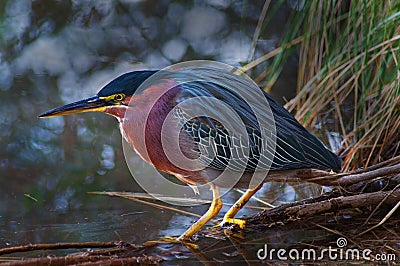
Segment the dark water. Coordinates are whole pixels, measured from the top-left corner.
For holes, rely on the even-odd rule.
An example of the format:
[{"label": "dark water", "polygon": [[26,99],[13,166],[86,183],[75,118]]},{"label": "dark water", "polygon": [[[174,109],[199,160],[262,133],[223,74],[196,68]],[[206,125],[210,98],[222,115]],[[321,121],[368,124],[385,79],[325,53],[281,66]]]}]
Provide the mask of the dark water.
[{"label": "dark water", "polygon": [[[110,80],[122,73],[138,69],[157,69],[182,61],[200,59],[216,60],[236,66],[249,59],[253,36],[264,1],[161,1],[56,1],[2,0],[0,4],[0,224],[0,247],[37,243],[120,240],[137,243],[164,235],[180,235],[195,218],[151,207],[124,199],[87,194],[91,191],[124,191],[143,192],[131,177],[126,165],[121,146],[121,138],[116,119],[102,114],[85,114],[39,120],[38,115],[53,107],[93,95]],[[276,48],[283,33],[289,14],[293,11],[288,7],[282,6],[275,14],[268,27],[262,30],[255,51],[255,58]],[[267,185],[257,196],[274,204],[314,195],[317,191],[312,187],[299,188],[280,184]],[[290,98],[295,89],[296,79],[296,63],[293,59],[291,64],[286,68],[272,93],[282,102],[282,94]],[[207,205],[184,209],[196,213],[204,213]],[[231,203],[240,193],[232,192],[223,199]],[[249,74],[254,77],[270,63],[265,63]],[[264,206],[253,200],[250,205]],[[250,215],[254,210],[242,212]]]}]

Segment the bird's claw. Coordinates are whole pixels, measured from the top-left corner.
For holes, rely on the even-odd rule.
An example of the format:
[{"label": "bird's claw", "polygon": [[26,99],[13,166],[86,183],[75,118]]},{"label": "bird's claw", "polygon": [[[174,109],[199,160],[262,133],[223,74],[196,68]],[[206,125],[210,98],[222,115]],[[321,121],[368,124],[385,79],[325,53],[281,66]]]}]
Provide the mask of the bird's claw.
[{"label": "bird's claw", "polygon": [[190,239],[183,239],[179,237],[175,237],[165,236],[167,237],[163,237],[156,240],[151,240],[147,241],[142,245],[147,246],[153,246],[159,244],[167,243],[178,244],[182,244],[190,248],[194,249],[198,249],[198,245],[194,244],[195,243],[190,242]]},{"label": "bird's claw", "polygon": [[239,226],[240,229],[244,229],[246,224],[246,221],[244,220],[232,218],[224,218],[223,221],[215,226],[213,227],[223,227],[227,225],[231,224]]}]

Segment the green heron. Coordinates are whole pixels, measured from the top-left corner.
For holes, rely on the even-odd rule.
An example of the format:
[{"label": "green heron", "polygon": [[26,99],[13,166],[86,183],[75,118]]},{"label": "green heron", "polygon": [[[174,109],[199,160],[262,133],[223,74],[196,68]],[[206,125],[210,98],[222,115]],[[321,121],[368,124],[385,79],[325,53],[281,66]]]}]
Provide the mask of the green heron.
[{"label": "green heron", "polygon": [[[120,125],[121,134],[142,158],[159,170],[174,175],[180,180],[193,187],[197,184],[209,184],[213,193],[213,199],[209,210],[195,223],[176,240],[182,242],[189,239],[209,221],[218,214],[222,206],[222,202],[219,189],[220,185],[213,183],[210,177],[222,172],[227,168],[228,164],[244,154],[241,150],[247,148],[246,162],[242,167],[239,183],[243,183],[254,172],[261,159],[261,144],[257,141],[263,133],[257,125],[255,116],[249,104],[244,101],[237,93],[229,88],[229,83],[223,84],[209,80],[195,80],[181,83],[166,79],[142,89],[144,82],[158,72],[147,70],[126,73],[111,81],[93,97],[59,107],[42,114],[41,118],[85,112],[104,112],[117,118]],[[265,174],[264,182],[268,180],[268,173],[278,173],[301,169],[322,169],[341,170],[341,159],[329,150],[314,136],[310,133],[285,109],[258,86],[256,87],[265,98],[265,102],[272,114],[275,128],[274,146],[275,150],[272,154],[269,164],[258,166]],[[192,106],[178,108],[180,103],[191,98],[195,99],[202,96],[214,97],[234,110],[243,124],[249,140],[246,146],[236,143],[230,139],[224,126],[224,119],[218,119],[218,111],[214,118],[188,116],[187,112]],[[181,151],[186,157],[194,159],[200,156],[206,157],[211,155],[204,151],[204,146],[213,145],[213,158],[203,161],[205,167],[193,169],[178,166],[171,162],[163,148],[162,131],[166,118],[172,112],[172,121],[179,125],[179,132],[178,137]],[[249,188],[226,213],[220,225],[235,224],[241,228],[245,227],[245,221],[233,218],[237,213],[262,186],[262,182]],[[175,133],[169,131],[167,126],[166,136]],[[233,82],[241,82],[241,77],[237,77]],[[215,107],[207,107],[207,101],[202,103],[207,108],[212,109]],[[167,85],[169,90],[164,90]]]}]

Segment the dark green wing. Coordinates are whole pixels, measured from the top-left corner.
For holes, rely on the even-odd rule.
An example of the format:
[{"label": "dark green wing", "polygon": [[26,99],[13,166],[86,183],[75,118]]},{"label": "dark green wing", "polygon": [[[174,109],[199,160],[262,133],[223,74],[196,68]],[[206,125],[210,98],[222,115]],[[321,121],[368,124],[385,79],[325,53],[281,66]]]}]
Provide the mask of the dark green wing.
[{"label": "dark green wing", "polygon": [[[193,139],[196,145],[196,150],[200,155],[199,159],[209,167],[222,170],[228,167],[232,170],[239,171],[245,170],[251,172],[256,170],[280,170],[304,168],[312,168],[340,170],[341,164],[340,158],[325,148],[323,144],[303,127],[293,116],[266,93],[261,91],[272,111],[273,119],[265,115],[265,125],[275,124],[275,132],[270,128],[265,128],[261,126],[248,102],[231,89],[214,83],[199,81],[189,82],[179,85],[181,89],[175,100],[177,105],[191,99],[193,103],[176,107],[173,113],[180,122],[181,129]],[[223,105],[229,106],[237,115],[234,119],[219,111],[217,106],[209,99],[215,99]],[[244,126],[244,134],[235,134],[225,125],[228,120],[232,123]],[[205,115],[193,116],[193,109],[199,109],[197,114],[201,114],[202,110],[208,110]],[[207,114],[212,111],[212,115]]]}]

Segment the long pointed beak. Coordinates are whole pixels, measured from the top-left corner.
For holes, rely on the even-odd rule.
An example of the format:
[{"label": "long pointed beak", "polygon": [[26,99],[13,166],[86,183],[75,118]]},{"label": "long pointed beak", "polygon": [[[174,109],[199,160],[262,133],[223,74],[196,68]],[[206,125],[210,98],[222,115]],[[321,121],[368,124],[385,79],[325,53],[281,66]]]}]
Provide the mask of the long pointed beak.
[{"label": "long pointed beak", "polygon": [[108,102],[104,100],[99,98],[98,96],[95,96],[90,98],[82,100],[62,106],[48,111],[44,113],[39,116],[41,118],[46,118],[71,114],[87,112],[103,112],[106,108],[108,106]]}]

